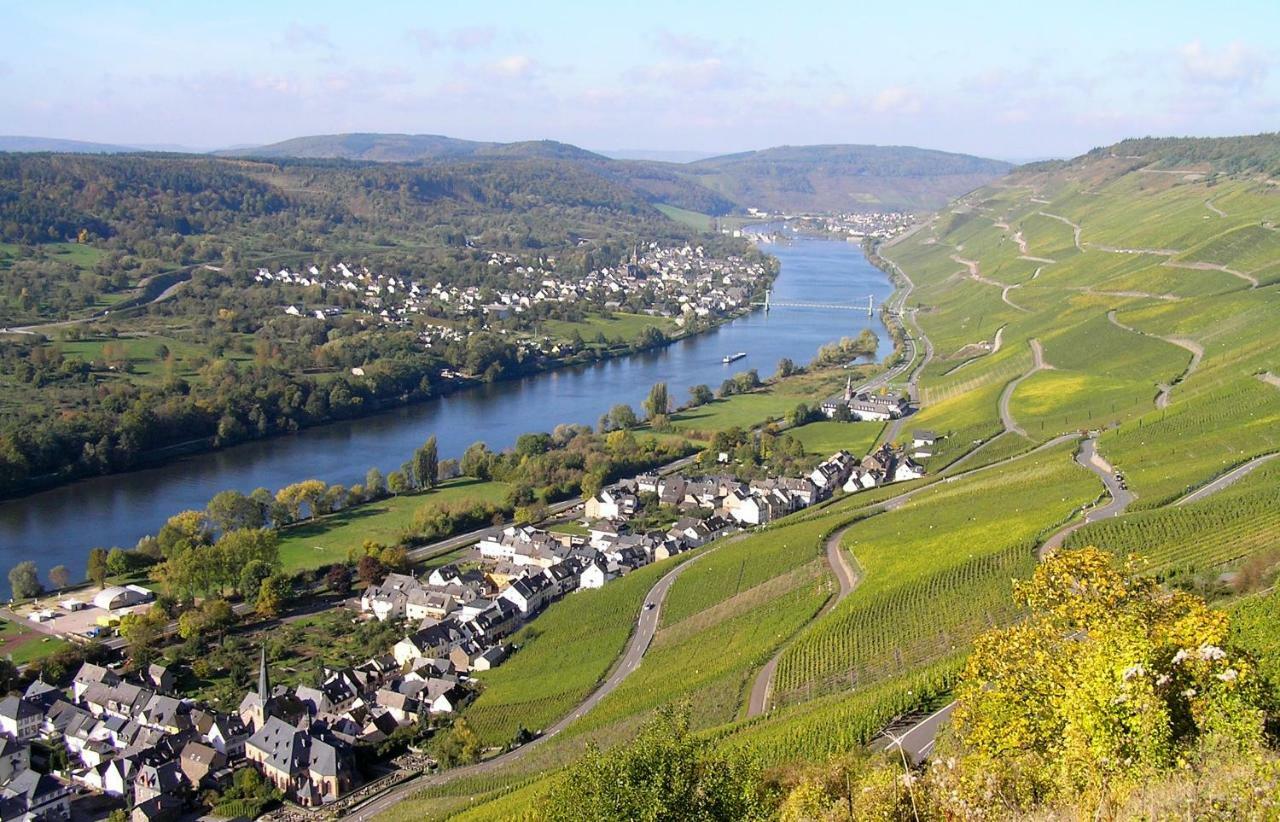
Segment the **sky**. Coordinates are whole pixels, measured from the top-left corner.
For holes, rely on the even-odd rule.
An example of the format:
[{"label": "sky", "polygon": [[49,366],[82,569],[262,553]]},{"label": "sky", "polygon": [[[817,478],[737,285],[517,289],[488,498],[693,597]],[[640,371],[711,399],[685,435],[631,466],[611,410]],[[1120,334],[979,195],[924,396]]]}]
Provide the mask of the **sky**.
[{"label": "sky", "polygon": [[1075,155],[1129,136],[1241,134],[1280,130],[1280,3],[1113,0],[1109,2],[867,2],[863,0],[754,3],[712,0],[411,2],[74,0],[0,1],[0,133],[139,145],[177,144],[202,148],[268,143],[296,136],[356,131],[442,134],[476,140],[554,139],[597,150],[637,149],[723,153],[787,144],[856,143],[911,145],[1017,160]]}]

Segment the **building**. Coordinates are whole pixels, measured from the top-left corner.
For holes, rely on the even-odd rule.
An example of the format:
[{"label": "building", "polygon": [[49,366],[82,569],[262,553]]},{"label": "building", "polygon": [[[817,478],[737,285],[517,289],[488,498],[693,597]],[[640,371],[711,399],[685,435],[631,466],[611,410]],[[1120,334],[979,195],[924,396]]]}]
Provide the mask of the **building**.
[{"label": "building", "polygon": [[268,716],[264,724],[247,742],[245,754],[247,759],[258,766],[266,779],[300,805],[311,807],[331,803],[355,786],[356,772],[349,747],[337,740],[323,722],[304,720],[304,727],[295,726],[276,716]]},{"label": "building", "polygon": [[850,420],[886,421],[899,418],[909,413],[909,406],[904,398],[895,394],[874,395],[866,392],[855,392],[851,376],[847,381],[843,394],[825,400],[820,407],[826,417],[833,419],[842,416],[842,408]]}]

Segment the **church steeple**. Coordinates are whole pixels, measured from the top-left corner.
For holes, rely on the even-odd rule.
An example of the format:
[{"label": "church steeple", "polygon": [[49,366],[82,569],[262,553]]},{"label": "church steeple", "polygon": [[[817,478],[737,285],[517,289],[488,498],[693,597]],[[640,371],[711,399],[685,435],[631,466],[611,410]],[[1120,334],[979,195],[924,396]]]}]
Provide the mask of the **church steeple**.
[{"label": "church steeple", "polygon": [[847,379],[844,395],[844,399],[847,403],[853,399],[852,377],[850,375]]},{"label": "church steeple", "polygon": [[271,695],[268,674],[265,648],[264,644],[260,650],[260,666],[258,682],[258,694],[262,705],[265,707]]}]

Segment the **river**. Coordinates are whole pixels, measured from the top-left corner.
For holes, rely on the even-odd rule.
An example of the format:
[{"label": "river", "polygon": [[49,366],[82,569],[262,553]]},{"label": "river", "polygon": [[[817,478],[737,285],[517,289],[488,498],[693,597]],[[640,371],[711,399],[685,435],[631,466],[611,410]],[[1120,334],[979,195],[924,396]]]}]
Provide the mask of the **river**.
[{"label": "river", "polygon": [[[768,314],[759,310],[716,329],[651,352],[464,390],[444,397],[367,417],[308,429],[300,433],[185,457],[154,468],[84,480],[27,497],[0,502],[0,566],[6,569],[23,560],[35,559],[43,576],[52,567],[63,563],[80,579],[90,547],[132,546],[177,511],[202,508],[217,491],[235,488],[247,494],[259,486],[274,490],[307,477],[346,485],[362,481],[367,468],[376,465],[385,473],[399,467],[432,433],[438,437],[441,458],[456,457],[471,443],[481,439],[496,450],[510,446],[521,432],[548,431],[564,421],[591,424],[616,403],[629,403],[637,408],[654,382],[667,381],[674,402],[687,401],[689,387],[703,382],[715,389],[729,375],[755,367],[763,378],[773,373],[782,357],[806,364],[824,343],[872,328],[887,348],[890,339],[879,317],[845,309],[773,307]],[[782,262],[771,298],[776,302],[855,303],[873,295],[878,306],[893,290],[885,275],[868,262],[857,244],[808,238],[764,247]],[[723,355],[743,351],[748,355],[728,366],[720,362]]]}]

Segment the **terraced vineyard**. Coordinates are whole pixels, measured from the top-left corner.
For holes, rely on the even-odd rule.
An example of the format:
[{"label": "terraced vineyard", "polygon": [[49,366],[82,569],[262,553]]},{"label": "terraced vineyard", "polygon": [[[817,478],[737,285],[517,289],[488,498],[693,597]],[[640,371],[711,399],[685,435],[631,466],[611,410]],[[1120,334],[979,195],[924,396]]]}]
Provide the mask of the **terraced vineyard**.
[{"label": "terraced vineyard", "polygon": [[1170,578],[1226,569],[1251,555],[1280,549],[1280,466],[1273,462],[1256,470],[1233,486],[1198,502],[1137,513],[1089,525],[1073,533],[1066,541],[1066,547],[1094,545],[1122,554],[1141,554],[1161,577]]},{"label": "terraced vineyard", "polygon": [[780,702],[802,701],[840,689],[876,682],[959,652],[977,632],[1013,618],[1008,580],[1028,573],[1033,566],[1037,537],[1099,494],[1097,480],[1069,460],[1070,448],[1064,446],[952,483],[933,486],[917,495],[905,507],[866,519],[848,530],[844,543],[865,571],[865,580],[840,606],[807,628],[782,656],[775,679],[775,699]]}]

